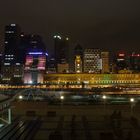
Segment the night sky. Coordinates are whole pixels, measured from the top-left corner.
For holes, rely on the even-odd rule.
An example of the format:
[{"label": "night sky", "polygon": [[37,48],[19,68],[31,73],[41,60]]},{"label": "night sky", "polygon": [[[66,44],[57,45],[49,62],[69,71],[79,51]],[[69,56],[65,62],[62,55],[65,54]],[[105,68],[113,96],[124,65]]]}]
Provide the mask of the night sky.
[{"label": "night sky", "polygon": [[89,47],[102,48],[103,50],[107,50],[112,51],[122,49],[120,50],[139,51],[140,43],[140,1],[138,0],[1,0],[0,5],[0,40],[3,40],[4,28],[5,25],[11,23],[16,23],[20,25],[22,29],[25,33],[33,33],[42,35],[47,47],[50,52],[53,46],[53,38],[52,38],[55,33],[59,33],[70,38],[70,40],[73,46],[77,43],[79,43],[85,47]]}]

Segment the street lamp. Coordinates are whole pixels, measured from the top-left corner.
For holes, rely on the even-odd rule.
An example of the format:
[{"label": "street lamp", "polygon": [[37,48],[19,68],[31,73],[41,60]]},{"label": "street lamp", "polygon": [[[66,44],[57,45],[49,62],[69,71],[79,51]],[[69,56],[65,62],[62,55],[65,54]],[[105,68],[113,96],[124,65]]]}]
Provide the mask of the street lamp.
[{"label": "street lamp", "polygon": [[23,96],[21,95],[20,94],[18,98],[21,100],[23,99]]},{"label": "street lamp", "polygon": [[102,98],[104,101],[104,115],[105,113],[106,100],[107,96],[105,95],[103,95]]},{"label": "street lamp", "polygon": [[63,104],[64,96],[62,95],[60,96],[61,104],[62,106]]},{"label": "street lamp", "polygon": [[60,97],[61,100],[64,100],[64,96],[62,94]]},{"label": "street lamp", "polygon": [[133,103],[134,102],[134,98],[130,98],[130,102]]},{"label": "street lamp", "polygon": [[130,98],[131,110],[131,117],[133,114],[133,108],[135,104],[135,99],[134,98]]},{"label": "street lamp", "polygon": [[101,97],[105,100],[106,99],[106,95],[104,95]]}]

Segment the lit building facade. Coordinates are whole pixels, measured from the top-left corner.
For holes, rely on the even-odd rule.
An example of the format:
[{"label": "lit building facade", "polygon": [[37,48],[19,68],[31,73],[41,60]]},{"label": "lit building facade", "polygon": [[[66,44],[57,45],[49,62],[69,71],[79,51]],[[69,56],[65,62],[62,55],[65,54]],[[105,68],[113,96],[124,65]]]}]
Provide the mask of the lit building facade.
[{"label": "lit building facade", "polygon": [[17,57],[18,63],[25,64],[26,54],[29,52],[33,52],[38,51],[36,52],[44,51],[45,53],[46,49],[46,48],[42,38],[40,35],[28,34],[21,33],[20,36],[20,41],[17,52],[18,52],[17,55]]},{"label": "lit building facade", "polygon": [[83,71],[83,49],[81,45],[77,44],[75,47],[74,52],[74,72],[78,73],[82,73]]},{"label": "lit building facade", "polygon": [[7,26],[5,26],[5,40],[4,44],[5,42],[4,53],[4,63],[10,63],[10,65],[16,64],[15,63],[15,61],[17,57],[17,53],[18,53],[17,51],[20,39],[20,31],[21,33],[20,27],[16,24],[11,24]]},{"label": "lit building facade", "polygon": [[90,87],[94,87],[105,86],[103,87],[112,86],[110,87],[119,86],[124,86],[128,87],[135,86],[139,86],[140,84],[140,74],[94,74],[84,73],[80,73],[76,74],[46,74],[45,77],[45,83],[53,86],[54,87],[58,87],[66,85],[66,83],[70,83],[68,84],[72,87],[80,87],[83,83],[87,86],[86,87],[92,88]]},{"label": "lit building facade", "polygon": [[101,52],[102,66],[102,71],[101,69],[102,73],[109,73],[110,72],[109,67],[109,52]]},{"label": "lit building facade", "polygon": [[24,71],[24,84],[42,84],[44,80],[44,74],[46,70],[46,63],[47,55],[48,55],[47,53],[39,52],[29,52],[26,57],[26,59]]},{"label": "lit building facade", "polygon": [[83,56],[84,68],[84,72],[87,73],[101,73],[102,65],[101,55],[101,51],[99,49],[95,49],[91,48],[89,49],[85,49],[84,52]]},{"label": "lit building facade", "polygon": [[120,70],[129,69],[128,67],[127,60],[127,54],[123,52],[119,52],[116,57],[116,68],[118,73]]},{"label": "lit building facade", "polygon": [[82,73],[82,60],[80,55],[77,55],[75,59],[75,72],[78,73]]},{"label": "lit building facade", "polygon": [[20,27],[16,24],[12,24],[5,26],[5,39],[3,60],[2,67],[2,83],[12,83],[13,81],[14,76],[16,71],[15,70],[17,66],[16,65],[18,59],[17,58],[18,52],[18,48],[20,40],[20,31],[21,33]]}]

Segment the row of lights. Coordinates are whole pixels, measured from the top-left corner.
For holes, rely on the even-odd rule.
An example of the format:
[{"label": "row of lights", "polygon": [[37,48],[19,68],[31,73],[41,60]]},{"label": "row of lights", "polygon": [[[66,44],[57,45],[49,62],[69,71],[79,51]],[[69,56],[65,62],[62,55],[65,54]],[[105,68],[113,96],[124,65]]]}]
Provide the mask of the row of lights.
[{"label": "row of lights", "polygon": [[[135,99],[134,98],[130,98],[130,102],[135,102]],[[64,100],[64,96],[62,94],[60,97],[61,100]],[[102,97],[104,100],[108,98],[106,97],[108,96],[104,95]],[[20,100],[24,98],[23,97],[22,95],[19,95],[19,98]]]},{"label": "row of lights", "polygon": [[[135,99],[134,98],[130,98],[130,102],[135,102]],[[104,95],[101,97],[105,100],[107,97],[108,96]]]},{"label": "row of lights", "polygon": [[[21,100],[24,98],[22,97],[24,96],[20,95],[17,97]],[[64,96],[62,94],[60,97],[61,100],[64,100]]]}]

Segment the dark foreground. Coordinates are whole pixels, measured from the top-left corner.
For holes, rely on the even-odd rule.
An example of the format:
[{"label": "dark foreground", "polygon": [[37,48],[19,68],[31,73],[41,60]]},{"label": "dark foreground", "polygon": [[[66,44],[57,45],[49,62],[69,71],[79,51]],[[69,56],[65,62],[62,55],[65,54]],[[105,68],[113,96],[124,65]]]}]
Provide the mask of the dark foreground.
[{"label": "dark foreground", "polygon": [[129,104],[125,105],[65,105],[61,104],[56,106],[54,105],[49,105],[45,102],[34,102],[20,101],[18,102],[14,102],[12,106],[13,117],[15,118],[12,124],[10,125],[4,130],[0,132],[0,139],[4,139],[6,140],[11,139],[13,140],[18,139],[22,139],[49,140],[107,140],[140,140],[140,126],[139,122],[140,110],[140,105],[134,106],[132,113]]}]

